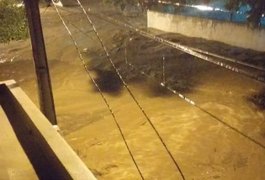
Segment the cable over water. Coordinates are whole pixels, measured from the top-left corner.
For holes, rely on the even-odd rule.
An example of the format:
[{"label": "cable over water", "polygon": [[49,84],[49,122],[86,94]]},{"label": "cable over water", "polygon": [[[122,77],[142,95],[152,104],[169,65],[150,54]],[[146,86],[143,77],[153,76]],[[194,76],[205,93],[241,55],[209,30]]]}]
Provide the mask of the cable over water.
[{"label": "cable over water", "polygon": [[[247,135],[236,128],[227,123],[215,115],[209,112],[197,104],[192,100],[186,96],[179,92],[166,85],[165,80],[162,81],[164,82],[158,82],[158,80],[157,79],[157,83],[161,86],[165,88],[185,101],[191,105],[197,108],[201,111],[207,114],[217,121],[219,122],[230,129],[231,130],[237,133],[250,141],[255,144],[264,149],[265,149],[265,145],[264,145],[253,138]],[[129,62],[127,55],[127,48],[128,42],[126,42],[125,45],[125,58],[124,56],[125,62],[126,64],[136,70],[141,74],[149,78],[156,79],[138,68],[136,66]],[[163,65],[163,72],[165,67]],[[165,78],[164,76],[163,79]],[[131,38],[130,39],[131,41]]]},{"label": "cable over water", "polygon": [[[247,71],[241,68],[236,67],[223,62],[217,59],[216,58],[235,63],[245,66],[253,68],[257,70],[264,71],[264,68],[261,68],[254,65],[250,65],[246,63],[242,62],[238,63],[239,62],[235,60],[208,52],[182,45],[160,37],[134,27],[131,25],[127,23],[125,23],[111,17],[102,14],[96,13],[92,13],[96,17],[100,18],[110,23],[120,26],[122,29],[125,28],[134,32],[144,37],[148,38],[165,45],[181,51],[191,55],[198,58],[200,60],[206,61],[210,63],[214,64],[218,66],[234,72],[239,73],[253,79],[263,83],[265,83],[265,77],[260,76]],[[211,56],[206,56],[209,55]]]},{"label": "cable over water", "polygon": [[236,60],[236,59],[231,58],[223,56],[213,53],[206,51],[196,48],[189,47],[193,50],[200,53],[212,56],[213,57],[219,58],[219,59],[231,62],[237,64],[250,68],[252,68],[259,71],[265,72],[265,68],[251,64]]},{"label": "cable over water", "polygon": [[128,85],[124,80],[118,69],[114,63],[113,62],[110,55],[99,34],[93,22],[85,9],[79,0],[76,0],[78,4],[82,10],[85,15],[88,22],[92,27],[94,31],[94,32],[98,39],[104,51],[108,61],[110,62],[112,66],[122,83],[125,88],[130,95],[133,100],[141,111],[150,125],[153,129],[157,136],[167,152],[169,156],[172,160],[176,167],[180,173],[183,180],[185,180],[185,177],[179,165],[168,148],[162,137],[160,135],[158,131],[148,116],[145,111],[136,98],[130,89]]},{"label": "cable over water", "polygon": [[[64,27],[68,33],[75,47],[81,61],[89,77],[99,92],[104,102],[113,118],[114,121],[120,133],[126,147],[133,162],[142,180],[143,179],[144,179],[142,172],[140,170],[139,166],[138,166],[134,157],[132,153],[126,140],[123,132],[120,126],[112,109],[106,98],[96,82],[92,76],[90,72],[79,48],[77,43],[74,38],[70,30],[65,22],[58,9],[55,4],[54,6],[55,8],[57,13]],[[52,0],[53,4],[55,3]]]}]

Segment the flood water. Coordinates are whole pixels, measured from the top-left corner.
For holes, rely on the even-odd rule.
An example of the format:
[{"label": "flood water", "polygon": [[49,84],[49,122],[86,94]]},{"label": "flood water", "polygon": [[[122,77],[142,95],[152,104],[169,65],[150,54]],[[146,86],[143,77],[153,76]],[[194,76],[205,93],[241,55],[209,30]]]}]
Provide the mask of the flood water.
[{"label": "flood water", "polygon": [[[247,179],[265,179],[265,107],[258,103],[260,99],[264,98],[265,84],[207,63],[187,60],[188,65],[174,64],[174,69],[166,71],[168,78],[176,77],[176,88],[184,86],[189,89],[177,88],[181,93],[195,102],[196,106],[190,104],[177,96],[163,89],[153,81],[140,75],[133,79],[127,78],[129,87],[140,105],[160,134],[168,148],[176,160],[186,179]],[[53,8],[49,8],[42,17],[47,53],[48,57],[58,123],[63,136],[98,179],[141,179],[126,148],[119,132],[107,107],[88,76],[68,35],[57,16]],[[142,112],[111,69],[107,71],[96,70],[91,67],[91,74],[99,84],[118,121],[136,161],[145,179],[182,179],[179,172]],[[0,45],[2,59],[7,58],[0,65],[0,80],[15,79],[34,103],[38,106],[37,90],[29,40]],[[90,53],[84,53],[86,62],[93,64],[97,59],[94,55],[98,53],[103,57],[98,43],[93,35],[86,37],[71,27],[81,49],[87,48]],[[113,48],[112,37],[120,31],[102,21],[96,21],[101,35],[109,48]],[[144,62],[148,61],[151,55],[159,52],[151,48],[146,50],[144,54],[136,50],[137,45],[132,44],[129,49],[128,56],[133,63],[137,58]],[[84,25],[85,20],[68,12],[64,12],[66,18],[85,30],[90,29],[89,25]],[[112,67],[104,64],[100,64],[96,67],[105,65],[107,69]],[[145,71],[152,75],[153,70]],[[16,54],[17,56],[11,61]]]}]

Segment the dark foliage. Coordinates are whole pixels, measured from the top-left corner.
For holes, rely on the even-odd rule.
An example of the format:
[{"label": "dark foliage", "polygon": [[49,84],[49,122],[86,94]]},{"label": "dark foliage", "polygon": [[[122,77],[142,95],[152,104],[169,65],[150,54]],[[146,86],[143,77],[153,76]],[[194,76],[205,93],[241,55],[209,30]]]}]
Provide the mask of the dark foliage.
[{"label": "dark foliage", "polygon": [[24,8],[23,6],[17,7],[18,1],[12,0],[1,0],[0,3],[0,25],[1,23],[0,30],[0,43],[5,43],[14,40],[18,40],[27,38],[28,36],[27,22],[26,20]]}]

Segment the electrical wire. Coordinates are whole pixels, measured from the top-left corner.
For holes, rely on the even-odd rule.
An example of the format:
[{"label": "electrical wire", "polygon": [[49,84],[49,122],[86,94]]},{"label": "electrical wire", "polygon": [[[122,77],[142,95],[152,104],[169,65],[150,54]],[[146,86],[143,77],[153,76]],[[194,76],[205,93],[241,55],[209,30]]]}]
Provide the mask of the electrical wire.
[{"label": "electrical wire", "polygon": [[236,60],[236,59],[231,58],[220,55],[206,51],[196,48],[189,47],[193,50],[200,53],[212,56],[218,58],[222,59],[223,60],[231,62],[237,64],[251,68],[252,68],[259,71],[265,72],[265,68],[255,65],[251,64]]},{"label": "electrical wire", "polygon": [[109,62],[110,62],[114,69],[116,73],[120,79],[127,91],[130,95],[133,100],[141,111],[151,126],[162,144],[167,152],[170,158],[171,158],[179,172],[180,172],[182,179],[185,180],[185,177],[177,162],[168,148],[166,144],[160,135],[158,131],[146,113],[143,108],[138,101],[130,89],[128,85],[124,80],[119,71],[113,62],[110,55],[107,50],[107,49],[99,35],[99,34],[93,22],[89,16],[87,12],[79,0],[76,0],[80,7],[84,13],[89,23],[92,27],[94,31],[94,32],[98,39],[104,51]]},{"label": "electrical wire", "polygon": [[78,31],[87,37],[91,39],[92,39],[91,36],[88,35],[88,33],[92,33],[93,31],[94,30],[90,30],[86,32],[82,30],[77,26],[69,21],[67,21],[67,23],[74,27],[76,30],[77,28],[77,32]]},{"label": "electrical wire", "polygon": [[[223,62],[219,61],[218,60],[213,58],[215,54],[207,52],[202,53],[202,50],[200,50],[179,44],[152,34],[134,27],[133,26],[126,23],[120,22],[120,21],[109,16],[106,16],[102,14],[97,13],[93,13],[94,16],[102,19],[108,22],[119,26],[124,28],[124,27],[144,37],[148,38],[165,45],[181,51],[191,55],[198,58],[200,60],[206,61],[210,63],[214,64],[218,66],[234,72],[239,73],[253,79],[263,83],[265,83],[265,77],[260,76],[249,72],[241,68],[236,67]],[[246,63],[241,62],[240,65],[245,65],[246,67]],[[228,60],[229,58],[225,58],[222,60]],[[206,55],[204,54],[212,55],[212,57]],[[252,68],[256,66],[252,65],[250,66],[254,66]],[[231,57],[230,60],[232,63],[231,59]],[[221,56],[218,57],[221,58]]]},{"label": "electrical wire", "polygon": [[[89,77],[99,92],[103,100],[112,116],[115,123],[120,133],[126,147],[135,166],[138,172],[141,177],[141,179],[144,179],[142,172],[141,172],[131,151],[125,137],[121,128],[111,107],[103,93],[94,79],[90,73],[90,72],[79,48],[77,43],[74,38],[70,30],[64,20],[57,7],[54,5],[56,11],[61,21],[69,35],[78,53],[80,59]],[[52,0],[53,4],[55,3]]]},{"label": "electrical wire", "polygon": [[[220,66],[238,73],[240,73],[257,80],[264,82],[264,78],[257,76],[239,68],[231,66],[222,62],[217,61],[210,57],[204,55],[209,55],[213,57],[218,58],[251,68],[262,71],[264,71],[265,69],[254,65],[238,61],[234,59],[222,56],[195,48],[184,46],[180,44],[169,41],[133,27],[133,26],[123,23],[123,27],[124,26],[145,37],[150,38],[165,45],[167,45],[203,60],[213,63],[216,65]],[[92,27],[108,59],[115,70],[117,74],[121,80],[124,86],[132,97],[135,102],[142,112],[158,136],[160,140],[177,167],[183,179],[185,178],[174,158],[168,149],[162,138],[149,118],[129,88],[127,83],[123,79],[123,78],[113,62],[102,40],[99,35],[97,30],[93,22],[82,5],[79,0],[76,0],[83,11]],[[177,95],[184,100],[202,111],[221,123],[230,129],[251,141],[264,149],[265,149],[264,145],[232,126],[222,120],[199,106],[193,101],[182,94],[173,89],[169,87],[164,83],[160,83],[160,85],[166,88],[173,93]],[[135,69],[135,66],[128,62],[128,59],[126,55],[126,63]],[[113,21],[113,19],[109,17],[106,19]],[[120,24],[116,19],[114,22]],[[146,75],[143,71],[141,74]]]},{"label": "electrical wire", "polygon": [[[251,137],[245,134],[236,128],[227,123],[219,118],[215,115],[214,115],[198,105],[192,100],[184,95],[168,86],[167,86],[165,82],[161,82],[163,83],[157,81],[159,85],[165,88],[171,92],[172,93],[176,95],[180,98],[184,100],[191,105],[197,108],[203,112],[207,114],[213,118],[214,119],[221,123],[225,126],[244,137],[250,141],[264,149],[265,149],[265,145],[264,145]],[[128,57],[125,57],[125,63],[129,66],[133,68],[138,71],[138,72],[144,76],[148,77],[149,78],[155,79],[143,71],[138,69],[135,65],[131,64],[128,60]],[[128,43],[125,43],[125,49],[127,49],[127,47]],[[127,50],[125,50],[125,56],[127,56]]]},{"label": "electrical wire", "polygon": [[[187,46],[177,43],[175,43],[180,45],[184,47],[185,47],[202,54],[211,56],[217,58],[218,58],[225,61],[232,62],[232,63],[244,66],[250,68],[260,71],[265,72],[265,68],[252,64],[240,61],[233,58],[228,57],[217,54],[207,51],[197,48]],[[190,5],[187,5],[179,3],[172,3],[164,1],[158,1],[158,3],[163,4],[179,6],[185,6],[190,7]],[[97,13],[92,13],[95,15],[100,15]],[[64,9],[63,10],[72,12],[72,11]],[[132,27],[132,25],[128,24],[128,21],[127,23],[128,25]],[[109,17],[110,19],[108,20],[111,20],[111,18]],[[122,23],[121,21],[120,23]]]},{"label": "electrical wire", "polygon": [[45,15],[46,12],[50,6],[51,5],[47,5],[44,10],[44,11],[39,14],[41,15]]},{"label": "electrical wire", "polygon": [[[116,124],[119,130],[122,135],[123,140],[137,169],[142,179],[144,179],[139,168],[136,163],[132,153],[130,150],[125,138],[113,112],[107,100],[97,84],[90,74],[87,66],[78,47],[78,46],[71,33],[71,32],[59,14],[57,7],[56,6],[56,10],[58,14],[69,34],[74,43],[75,46],[78,52],[80,58],[90,78],[100,93],[105,103],[113,117]],[[166,88],[186,101],[199,109],[215,119],[226,126],[227,127],[241,135],[258,145],[264,149],[265,149],[265,146],[259,142],[245,134],[220,119],[214,115],[205,110],[199,106],[193,101],[181,94],[177,92],[169,87],[166,86],[165,83],[160,83],[161,85],[162,86]],[[115,65],[111,60],[111,64],[114,68],[116,72],[119,76],[122,82],[132,97],[143,113],[149,120],[151,125],[157,133],[158,133],[154,126],[145,112],[142,108],[139,103],[135,98],[135,97],[130,90],[127,84],[123,79]],[[103,43],[103,42],[98,33],[95,27],[93,22],[91,20],[91,25],[94,26],[93,28],[100,41],[107,56],[110,60],[110,56],[106,48]],[[165,147],[167,150],[167,147],[160,135],[158,134],[158,136],[162,143]],[[177,165],[178,169],[181,174],[183,179],[185,179],[185,177],[184,176],[179,168],[178,163]],[[174,157],[171,154],[169,150],[168,151],[168,152],[171,157],[175,161]],[[132,64],[128,63],[128,59],[126,56],[127,60],[127,62],[130,66],[134,66]],[[192,50],[196,51],[195,49]]]}]

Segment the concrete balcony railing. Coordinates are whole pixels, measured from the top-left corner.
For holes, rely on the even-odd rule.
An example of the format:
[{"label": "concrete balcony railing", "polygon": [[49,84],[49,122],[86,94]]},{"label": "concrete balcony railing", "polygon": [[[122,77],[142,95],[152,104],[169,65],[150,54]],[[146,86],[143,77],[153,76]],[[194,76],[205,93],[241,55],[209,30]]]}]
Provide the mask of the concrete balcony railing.
[{"label": "concrete balcony railing", "polygon": [[92,180],[96,179],[77,155],[60,135],[52,126],[46,118],[32,102],[24,92],[18,86],[15,81],[11,80],[10,81],[0,82],[0,153],[0,179],[54,179],[58,180],[65,179],[71,179]]}]

